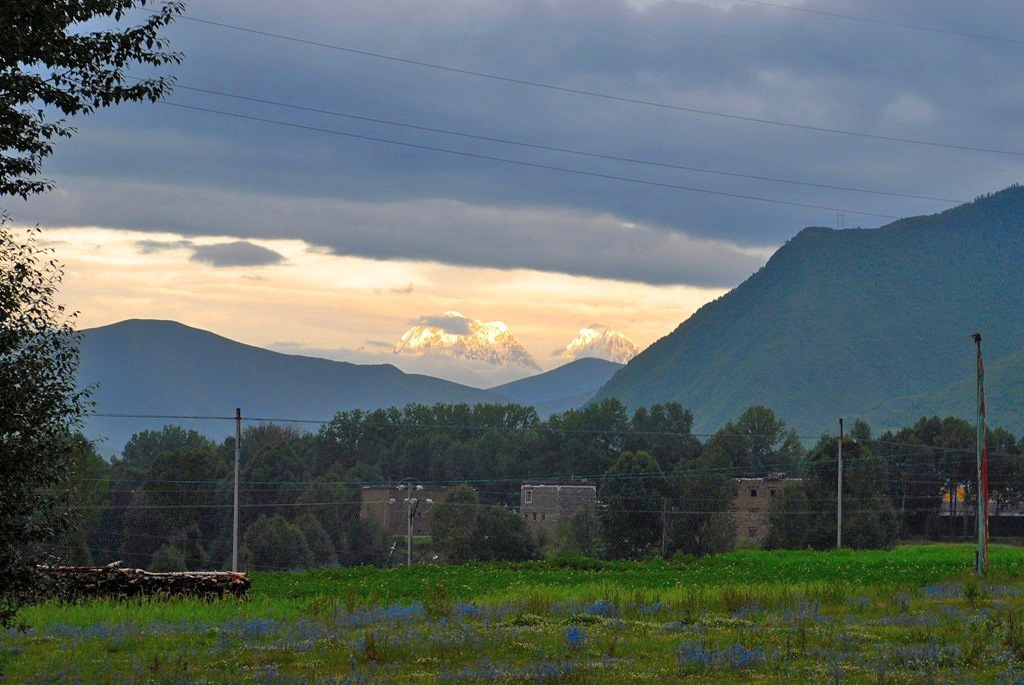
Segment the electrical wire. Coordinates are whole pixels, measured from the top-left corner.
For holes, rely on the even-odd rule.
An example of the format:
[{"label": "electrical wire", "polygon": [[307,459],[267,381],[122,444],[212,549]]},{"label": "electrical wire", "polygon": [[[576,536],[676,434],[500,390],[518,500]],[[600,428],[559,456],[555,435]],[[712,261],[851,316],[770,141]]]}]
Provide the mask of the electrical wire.
[{"label": "electrical wire", "polygon": [[180,15],[180,20],[321,48],[414,66],[535,88],[613,101],[725,119],[821,133],[939,148],[1013,156],[1024,156],[1024,152],[1020,151],[884,135],[777,120],[684,106],[587,90],[443,65],[420,60],[407,58],[306,39],[279,33],[244,27],[188,15]]},{"label": "electrical wire", "polygon": [[254,97],[176,83],[175,90],[185,90],[238,100],[380,124],[489,142],[621,162],[707,174],[757,180],[816,188],[940,202],[952,204],[963,204],[966,200],[929,196],[802,181],[691,166],[594,152],[495,137],[358,115],[275,100]]},{"label": "electrical wire", "polygon": [[736,0],[748,4],[821,16],[911,30],[965,38],[1000,42],[1018,45],[1024,45],[1024,40],[1017,39],[1001,36],[974,33],[879,19],[844,14],[794,5],[783,5],[762,0]]},{"label": "electrical wire", "polygon": [[898,220],[899,216],[867,211],[792,201],[695,187],[557,166],[426,145],[290,122],[167,101],[158,101],[156,104],[244,120],[282,126],[290,128],[409,148],[513,165],[559,172],[601,179],[662,188],[779,205],[823,210]]}]

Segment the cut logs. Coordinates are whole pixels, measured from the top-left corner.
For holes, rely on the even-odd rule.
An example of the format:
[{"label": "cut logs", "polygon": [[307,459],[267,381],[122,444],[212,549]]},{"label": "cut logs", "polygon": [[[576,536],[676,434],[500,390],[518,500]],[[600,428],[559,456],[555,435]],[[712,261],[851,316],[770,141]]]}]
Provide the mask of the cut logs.
[{"label": "cut logs", "polygon": [[58,566],[41,566],[40,570],[52,580],[55,595],[69,602],[84,598],[99,597],[127,598],[136,597],[165,596],[207,598],[217,598],[229,595],[240,597],[246,597],[251,587],[251,579],[245,573],[225,572],[150,572],[141,569],[125,568],[120,561],[100,567]]}]

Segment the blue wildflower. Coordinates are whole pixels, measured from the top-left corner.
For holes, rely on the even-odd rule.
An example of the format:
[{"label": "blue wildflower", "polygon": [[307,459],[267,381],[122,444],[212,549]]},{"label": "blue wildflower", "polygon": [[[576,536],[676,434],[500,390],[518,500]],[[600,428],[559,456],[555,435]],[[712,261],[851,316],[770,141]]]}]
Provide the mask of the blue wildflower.
[{"label": "blue wildflower", "polygon": [[587,636],[586,632],[583,628],[576,626],[571,626],[566,630],[565,637],[566,643],[569,647],[579,649],[586,645]]}]

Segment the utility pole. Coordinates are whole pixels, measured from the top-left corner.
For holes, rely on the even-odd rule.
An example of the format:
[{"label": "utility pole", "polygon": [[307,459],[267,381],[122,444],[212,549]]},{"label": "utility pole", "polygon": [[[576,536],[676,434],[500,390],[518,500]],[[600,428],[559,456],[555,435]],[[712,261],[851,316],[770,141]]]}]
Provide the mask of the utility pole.
[{"label": "utility pole", "polygon": [[418,498],[413,496],[413,491],[423,491],[423,486],[415,479],[406,478],[400,481],[397,486],[397,490],[408,490],[408,495],[404,501],[407,506],[407,566],[411,566],[412,559],[413,523],[415,514],[418,507],[419,502]]},{"label": "utility pole", "polygon": [[232,555],[232,572],[238,572],[238,544],[239,522],[239,478],[241,451],[240,443],[241,441],[241,408],[236,408],[235,420],[236,426],[236,438],[234,456],[234,487],[233,510]]},{"label": "utility pole", "polygon": [[670,532],[669,530],[668,501],[666,498],[662,498],[661,521],[661,554],[663,558],[667,555]]},{"label": "utility pole", "polygon": [[836,550],[840,549],[842,545],[842,487],[843,475],[842,454],[844,435],[843,418],[839,418],[838,464],[837,473],[837,525]]},{"label": "utility pole", "polygon": [[978,478],[977,501],[978,539],[978,549],[976,555],[976,571],[979,576],[983,574],[988,566],[988,487],[987,448],[985,439],[986,409],[984,391],[984,370],[981,343],[982,337],[979,332],[974,332],[971,337],[976,342],[977,356],[977,464]]}]

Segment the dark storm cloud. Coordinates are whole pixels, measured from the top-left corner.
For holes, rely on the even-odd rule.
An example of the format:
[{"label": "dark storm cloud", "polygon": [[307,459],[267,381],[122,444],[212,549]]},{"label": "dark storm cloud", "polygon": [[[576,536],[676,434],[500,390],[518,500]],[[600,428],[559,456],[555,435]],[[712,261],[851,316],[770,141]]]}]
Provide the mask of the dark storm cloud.
[{"label": "dark storm cloud", "polygon": [[[568,210],[523,207],[510,209],[474,206],[448,200],[430,200],[384,204],[347,202],[328,198],[309,198],[304,201],[302,237],[335,253],[373,258],[437,261],[455,265],[524,268],[655,284],[686,283],[711,287],[726,287],[741,281],[762,265],[768,256],[766,251],[742,250],[727,242],[692,239],[671,229],[625,223],[610,215],[587,215]],[[158,230],[170,223],[186,235],[202,235],[208,232],[239,237],[274,238],[293,218],[296,210],[291,199],[194,187],[186,193],[171,187],[133,185],[124,203],[115,209],[98,202],[103,188],[93,189],[93,181],[82,181],[81,192],[65,192],[48,205],[52,225],[64,225],[85,213],[102,225],[116,218],[126,228]],[[217,227],[208,227],[209,215],[195,207],[219,205]],[[184,193],[194,200],[184,204],[177,199]]]},{"label": "dark storm cloud", "polygon": [[285,260],[282,255],[273,250],[244,241],[211,245],[195,246],[190,261],[208,264],[216,267],[263,266],[280,263]]},{"label": "dark storm cloud", "polygon": [[[523,267],[658,283],[733,284],[764,260],[729,246],[776,246],[807,225],[880,225],[888,220],[856,211],[900,216],[941,211],[949,204],[697,173],[523,148],[222,98],[179,89],[171,101],[308,126],[600,174],[845,209],[847,214],[683,191],[443,154],[157,105],[125,105],[79,121],[80,135],[60,145],[46,170],[72,198],[32,202],[24,221],[177,231],[190,235],[300,238],[339,253],[501,267]],[[1024,73],[1018,69],[1021,45],[866,24],[743,3],[603,0],[436,2],[426,11],[408,0],[362,3],[315,0],[293,3],[224,0],[191,7],[195,16],[329,43],[565,87],[771,120],[1024,152],[1019,113],[1024,107]],[[617,156],[816,183],[965,199],[1018,182],[1024,169],[1021,157],[960,151],[729,120],[489,80],[179,21],[171,34],[187,58],[177,72],[179,83],[352,114]],[[997,0],[980,7],[952,0],[910,0],[894,3],[805,0],[808,8],[980,34],[1018,36],[1024,26],[1024,6],[1011,0]],[[714,240],[719,247],[668,249],[665,235]]]}]

